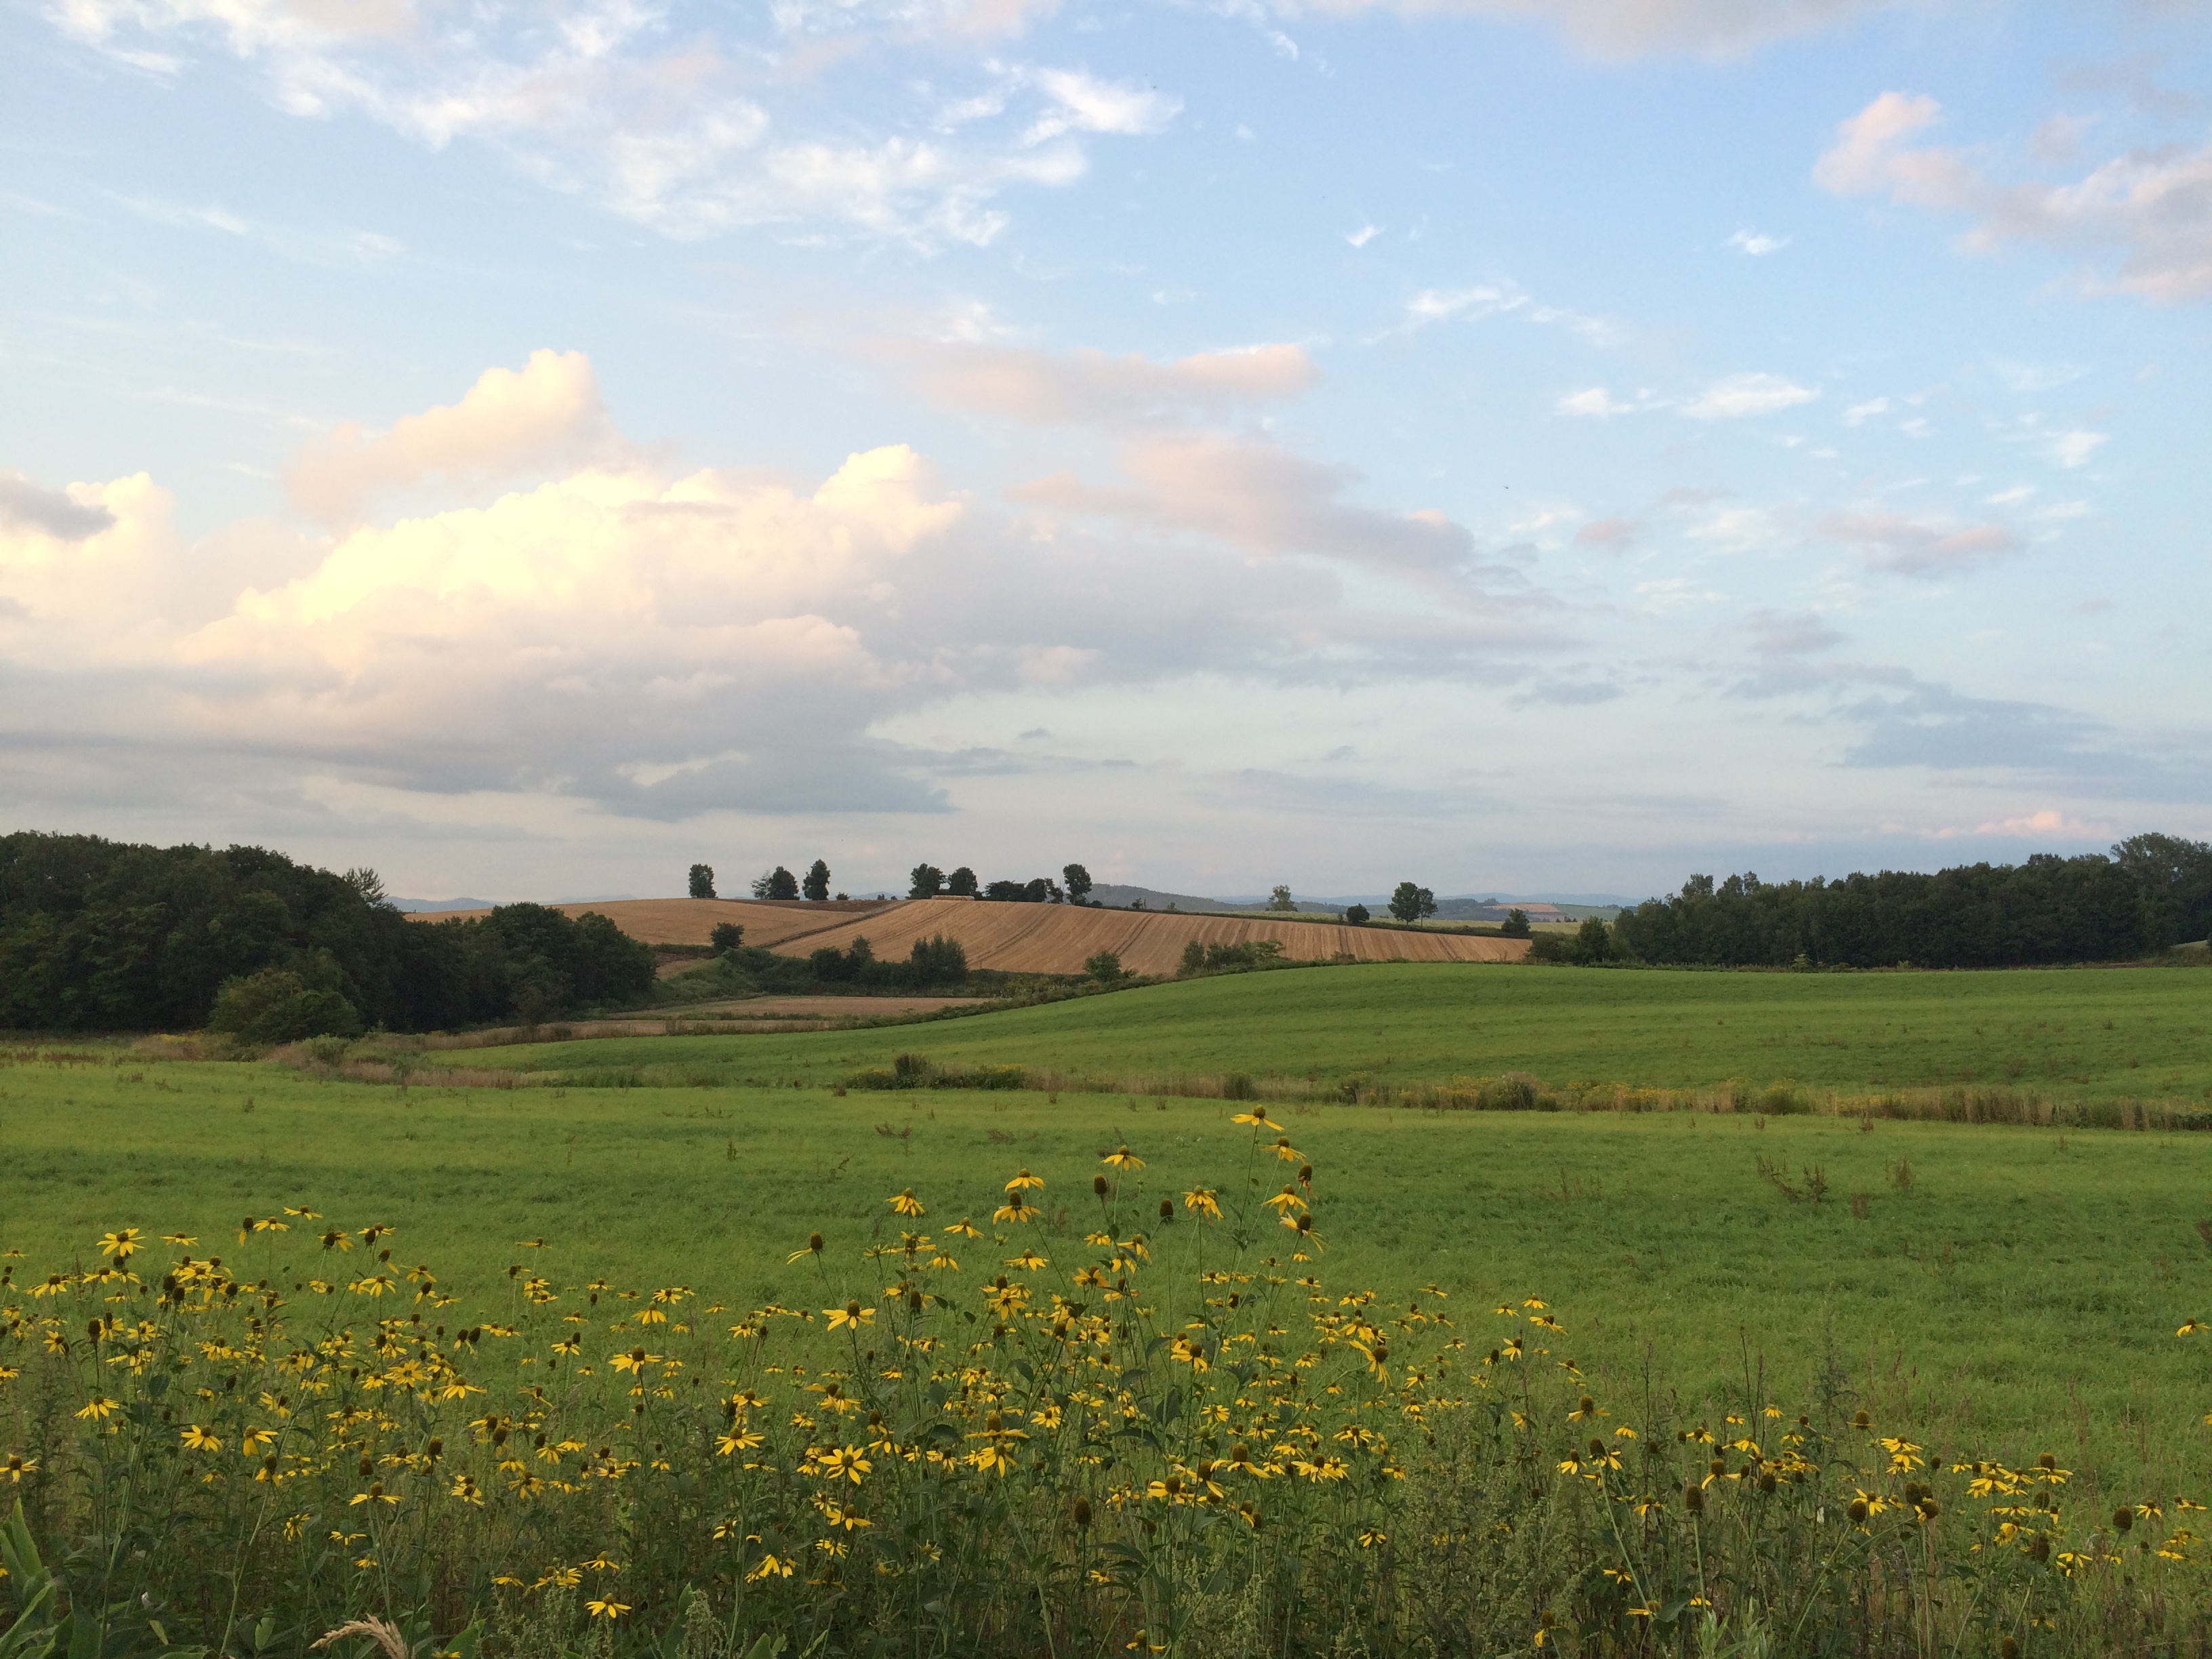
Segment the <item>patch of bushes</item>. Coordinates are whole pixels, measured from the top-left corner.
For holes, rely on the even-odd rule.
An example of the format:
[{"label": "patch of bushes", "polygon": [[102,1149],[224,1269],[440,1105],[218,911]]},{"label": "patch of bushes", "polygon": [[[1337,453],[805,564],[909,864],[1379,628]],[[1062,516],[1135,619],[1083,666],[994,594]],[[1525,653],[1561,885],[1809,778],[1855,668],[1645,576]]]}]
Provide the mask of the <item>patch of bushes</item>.
[{"label": "patch of bushes", "polygon": [[919,1054],[905,1053],[896,1056],[891,1068],[873,1068],[854,1074],[843,1081],[848,1089],[882,1090],[951,1089],[986,1091],[1020,1089],[1029,1086],[1029,1073],[1020,1066],[944,1066]]},{"label": "patch of bushes", "polygon": [[1254,939],[1234,944],[1204,943],[1194,939],[1185,945],[1176,977],[1182,978],[1296,965],[1284,959],[1282,942],[1273,939]]}]

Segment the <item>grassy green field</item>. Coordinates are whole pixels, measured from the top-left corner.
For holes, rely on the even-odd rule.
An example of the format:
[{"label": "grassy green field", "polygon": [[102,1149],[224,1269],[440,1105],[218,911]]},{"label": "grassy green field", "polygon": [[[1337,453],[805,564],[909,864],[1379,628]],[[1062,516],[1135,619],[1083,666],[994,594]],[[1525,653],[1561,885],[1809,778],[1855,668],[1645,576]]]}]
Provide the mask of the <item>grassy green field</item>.
[{"label": "grassy green field", "polygon": [[1090,1077],[1245,1073],[1333,1083],[1348,1077],[1398,1084],[1525,1071],[1558,1087],[1577,1080],[1676,1088],[1784,1079],[1853,1094],[1955,1083],[2007,1086],[2091,1100],[2131,1097],[2201,1100],[2212,1093],[2212,974],[2190,969],[1834,975],[1613,972],[1474,964],[1375,964],[1200,980],[923,1026],[792,1036],[647,1037],[479,1050],[452,1057],[457,1064],[539,1069],[635,1066],[674,1066],[702,1082],[828,1082],[913,1049],[941,1062],[1016,1064]]},{"label": "grassy green field", "polygon": [[[1603,1392],[1640,1390],[1644,1374],[1695,1399],[1741,1385],[1749,1367],[1782,1402],[1836,1391],[1948,1449],[2024,1458],[2052,1449],[2106,1490],[2212,1492],[2212,1347],[2173,1335],[2185,1317],[2212,1314],[2212,1258],[2195,1224],[2212,1210],[2212,1136],[1689,1114],[1442,1114],[1331,1103],[1278,1109],[1289,1135],[1314,1164],[1329,1283],[1400,1298],[1433,1281],[1477,1347],[1494,1340],[1492,1305],[1535,1293],[1554,1304],[1572,1352]],[[22,1250],[19,1278],[87,1262],[100,1232],[125,1224],[192,1233],[250,1275],[264,1242],[238,1243],[238,1218],[303,1205],[351,1224],[396,1223],[396,1261],[428,1262],[463,1300],[495,1305],[513,1262],[574,1284],[596,1273],[635,1285],[682,1282],[734,1304],[810,1298],[819,1288],[785,1256],[818,1229],[842,1251],[895,1232],[887,1195],[911,1186],[939,1217],[987,1215],[1004,1180],[1024,1165],[1047,1178],[1042,1249],[1077,1251],[1097,1159],[1125,1140],[1145,1158],[1151,1193],[1241,1183],[1248,1140],[1225,1102],[1014,1091],[833,1095],[823,1088],[406,1089],[321,1080],[268,1064],[164,1063],[86,1047],[87,1061],[56,1063],[27,1049],[0,1070],[0,1245]],[[1389,984],[1385,975],[1311,975],[1213,981],[1098,1003],[1152,1008],[1185,996],[1213,1026],[1187,1036],[1194,1052],[1230,1056],[1227,1008],[1276,986]],[[2016,1026],[2046,985],[2124,986],[2110,975],[2025,976],[2008,1006]],[[1425,1039],[1399,996],[1385,1022],[1412,1054],[1450,1053],[1445,1036]],[[1826,1202],[1794,1201],[1760,1173],[1762,1159],[1802,1193],[1811,1166],[1825,1174]],[[1766,1004],[1768,1030],[1818,1027],[1812,1003]],[[834,1032],[814,1038],[833,1071],[855,1040]],[[1620,1036],[1586,1031],[1584,1053],[1626,1053]],[[1735,987],[1802,999],[1795,981],[1759,979]],[[935,1028],[988,1046],[990,1019]],[[2104,1032],[2076,1004],[2064,1006],[2067,1031]],[[1941,1003],[1885,1005],[1919,1026]],[[2147,1036],[2182,1018],[2137,1018]]]}]

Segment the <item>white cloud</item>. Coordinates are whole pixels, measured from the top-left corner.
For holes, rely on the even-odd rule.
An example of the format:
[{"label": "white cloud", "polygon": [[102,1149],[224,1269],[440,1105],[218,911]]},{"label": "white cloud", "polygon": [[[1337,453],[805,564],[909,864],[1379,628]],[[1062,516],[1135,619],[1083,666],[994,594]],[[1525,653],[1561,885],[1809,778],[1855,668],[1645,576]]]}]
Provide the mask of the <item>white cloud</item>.
[{"label": "white cloud", "polygon": [[583,354],[538,350],[520,372],[495,368],[485,372],[459,403],[401,418],[386,432],[371,437],[349,422],[309,445],[294,463],[286,480],[295,501],[319,516],[338,520],[350,516],[366,496],[379,489],[406,486],[431,476],[453,481],[503,478],[534,466],[573,463],[612,448],[615,438],[592,367]]},{"label": "white cloud", "polygon": [[902,341],[878,346],[879,354],[902,368],[922,393],[937,402],[1040,424],[1108,422],[1222,411],[1237,404],[1285,399],[1304,392],[1319,379],[1319,371],[1302,346],[1285,343],[1203,353],[1161,363],[1135,354],[1117,357],[1091,349],[1057,355],[1031,349]]},{"label": "white cloud", "polygon": [[[1260,441],[1182,430],[1132,437],[1120,450],[1121,482],[1095,491],[1048,480],[1009,512],[947,488],[914,450],[896,443],[855,454],[820,483],[800,487],[750,468],[665,473],[613,433],[597,458],[477,505],[378,518],[264,549],[260,574],[240,583],[215,551],[240,526],[195,544],[176,532],[170,497],[143,475],[53,492],[0,473],[0,763],[20,782],[24,757],[65,754],[82,788],[192,801],[226,778],[263,789],[557,796],[630,817],[674,818],[708,810],[930,810],[937,800],[925,761],[869,736],[881,721],[953,698],[1231,674],[1276,683],[1449,675],[1515,646],[1514,620],[1539,601],[1516,572],[1479,589],[1471,537],[1436,512],[1396,513],[1348,501],[1355,475]],[[609,432],[587,361],[543,353],[518,374],[494,371],[454,404],[313,447],[301,487],[354,505],[391,486],[547,464],[576,432]],[[1292,388],[1310,370],[1293,347],[1138,366],[1139,385]],[[1346,578],[1357,571],[1429,584],[1425,602],[1353,600]],[[1113,396],[1127,364],[1097,360]]]},{"label": "white cloud", "polygon": [[1308,553],[1358,564],[1430,574],[1450,571],[1470,562],[1474,544],[1464,529],[1433,510],[1396,514],[1349,504],[1340,498],[1358,476],[1349,469],[1310,460],[1273,443],[1212,433],[1177,433],[1134,440],[1123,447],[1118,462],[1129,483],[1097,486],[1063,473],[1041,479],[1015,492],[1024,501],[1079,513],[1146,520],[1166,529],[1203,534],[1258,554]]},{"label": "white cloud", "polygon": [[2049,452],[2055,461],[2063,468],[2073,469],[2083,465],[2098,448],[2109,441],[2109,434],[2081,430],[2073,430],[2052,435],[2049,441]]},{"label": "white cloud", "polygon": [[1617,401],[1605,386],[1597,386],[1563,396],[1556,401],[1555,408],[1559,414],[1572,416],[1607,418],[1637,410],[1638,404]]},{"label": "white cloud", "polygon": [[1553,26],[1594,55],[1617,58],[1655,53],[1688,52],[1720,58],[1737,57],[1770,41],[1833,27],[1888,9],[1894,0],[1307,0],[1306,5],[1284,8],[1340,14],[1383,7],[1401,13],[1528,20]]},{"label": "white cloud", "polygon": [[1501,314],[1519,313],[1534,324],[1563,326],[1597,345],[1614,344],[1624,335],[1620,326],[1608,319],[1536,302],[1516,285],[1508,282],[1449,289],[1431,288],[1419,290],[1407,301],[1403,323],[1376,338],[1413,333],[1434,324],[1454,320],[1474,321]]},{"label": "white cloud", "polygon": [[[47,16],[64,33],[108,55],[180,75],[198,52],[222,52],[253,66],[278,107],[303,118],[356,111],[433,149],[465,140],[493,144],[529,175],[673,236],[702,236],[736,228],[787,226],[929,245],[988,242],[1006,222],[994,200],[1012,188],[1066,186],[1086,170],[1081,137],[1158,134],[1181,107],[1174,95],[1064,68],[985,63],[983,87],[968,98],[927,94],[871,106],[871,119],[810,133],[822,106],[803,83],[836,70],[834,60],[778,81],[758,73],[824,14],[803,6],[748,36],[742,12],[720,13],[710,27],[675,40],[663,8],[638,0],[578,0],[550,19],[526,9],[440,7],[426,0],[48,0]],[[985,0],[981,5],[893,7],[848,21],[902,33],[1018,27],[1029,9],[1023,0]],[[363,233],[304,240],[205,210],[173,210],[234,235],[289,236],[313,257],[369,258],[386,251]]]},{"label": "white cloud", "polygon": [[1050,96],[1054,106],[1028,129],[1024,141],[1033,144],[1050,140],[1069,131],[1129,136],[1152,135],[1164,131],[1182,107],[1181,100],[1155,91],[1106,81],[1073,70],[1045,70],[1036,74],[1036,81]]},{"label": "white cloud", "polygon": [[1945,522],[1915,519],[1888,511],[1859,511],[1829,514],[1819,526],[1822,536],[1858,547],[1871,568],[1904,575],[1936,579],[1962,574],[2009,556],[2021,550],[2022,543],[2014,532],[1996,525],[1958,526]]},{"label": "white cloud", "polygon": [[1362,249],[1381,233],[1382,228],[1369,222],[1357,231],[1346,234],[1345,240],[1354,249]]},{"label": "white cloud", "polygon": [[1730,375],[1715,382],[1682,407],[1684,414],[1700,420],[1731,419],[1768,415],[1813,401],[1820,395],[1817,390],[1802,386],[1775,374],[1754,372]]},{"label": "white cloud", "polygon": [[1729,246],[1750,257],[1763,257],[1775,252],[1788,246],[1790,238],[1772,236],[1747,229],[1740,229],[1729,239]]},{"label": "white cloud", "polygon": [[1888,412],[1892,405],[1887,397],[1877,397],[1872,399],[1856,404],[1846,410],[1841,418],[1846,426],[1857,426],[1872,417]]},{"label": "white cloud", "polygon": [[1965,150],[1907,142],[1941,119],[1941,105],[1926,96],[1887,91],[1838,126],[1837,141],[1814,167],[1815,181],[1835,194],[1883,194],[1895,203],[1966,216],[1971,222],[1963,240],[1969,251],[1985,251],[2010,241],[2030,241],[2118,259],[2115,274],[2088,278],[2091,288],[2111,287],[2169,302],[2212,295],[2212,146],[2191,150],[2172,148],[2136,150],[2106,161],[2075,180],[2056,183],[2000,181]]},{"label": "white cloud", "polygon": [[112,512],[97,501],[82,500],[72,491],[52,489],[39,485],[16,469],[0,467],[0,527],[66,542],[80,541],[110,527],[114,522]]}]

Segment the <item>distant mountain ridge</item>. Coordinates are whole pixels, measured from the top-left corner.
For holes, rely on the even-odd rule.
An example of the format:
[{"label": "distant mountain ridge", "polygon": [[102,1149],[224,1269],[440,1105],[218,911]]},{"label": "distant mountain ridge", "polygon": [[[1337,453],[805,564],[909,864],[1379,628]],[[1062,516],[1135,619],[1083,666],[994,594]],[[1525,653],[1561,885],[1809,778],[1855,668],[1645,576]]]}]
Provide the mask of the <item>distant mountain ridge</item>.
[{"label": "distant mountain ridge", "polygon": [[[404,913],[440,912],[488,909],[509,901],[496,901],[470,897],[459,897],[445,900],[428,900],[393,897],[387,901],[396,908]],[[605,902],[630,900],[634,896],[627,894],[565,896],[548,901],[538,902],[556,904]]]},{"label": "distant mountain ridge", "polygon": [[[1504,921],[1512,907],[1548,905],[1573,921],[1592,915],[1608,916],[1632,902],[1616,896],[1581,894],[1553,898],[1492,895],[1440,898],[1436,914],[1438,920]],[[1126,908],[1139,898],[1146,909],[1164,910],[1171,905],[1179,911],[1251,910],[1267,906],[1270,896],[1214,897],[1152,889],[1139,885],[1101,883],[1092,888],[1093,898],[1111,908]],[[1292,898],[1300,913],[1336,915],[1352,903],[1362,903],[1378,916],[1387,914],[1389,894]]]}]

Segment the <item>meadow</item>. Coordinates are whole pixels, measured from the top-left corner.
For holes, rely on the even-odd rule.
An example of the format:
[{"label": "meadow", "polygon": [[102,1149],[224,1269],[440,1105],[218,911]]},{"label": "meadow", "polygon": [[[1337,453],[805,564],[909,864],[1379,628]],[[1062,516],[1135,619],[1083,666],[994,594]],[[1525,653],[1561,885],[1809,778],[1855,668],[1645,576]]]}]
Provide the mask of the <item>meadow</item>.
[{"label": "meadow", "polygon": [[1455,1077],[1526,1073],[1562,1089],[1577,1082],[1677,1089],[1783,1079],[1853,1095],[1960,1083],[2051,1091],[2071,1099],[2206,1098],[2212,1094],[2212,976],[2198,969],[2153,967],[1996,972],[1827,974],[1605,971],[1469,964],[1370,964],[1203,979],[914,1028],[745,1038],[676,1036],[474,1050],[454,1063],[530,1071],[632,1066],[663,1067],[672,1081],[829,1083],[914,1050],[949,1064],[1025,1066],[1077,1078],[1121,1079],[1234,1074],[1306,1083],[1437,1084]]},{"label": "meadow", "polygon": [[[1452,1111],[1345,1097],[1344,1079],[1414,1085],[1508,1073],[1678,1090],[1744,1079],[1851,1096],[1969,1081],[2100,1101],[2203,1099],[2206,975],[2157,969],[1999,975],[1753,975],[1369,966],[1231,975],[920,1025],[784,1036],[623,1037],[418,1056],[478,1068],[485,1087],[362,1083],[327,1065],[174,1060],[161,1042],[23,1043],[0,1055],[0,1244],[16,1285],[70,1273],[83,1299],[106,1288],[101,1237],[129,1226],[199,1262],[200,1319],[238,1321],[228,1274],[295,1309],[178,1349],[219,1408],[262,1351],[280,1401],[276,1321],[314,1319],[334,1401],[378,1386],[334,1322],[375,1315],[385,1388],[331,1419],[372,1423],[378,1446],[308,1444],[267,1474],[343,1524],[261,1550],[252,1486],[221,1499],[239,1562],[291,1562],[254,1647],[379,1606],[423,1641],[489,1614],[504,1653],[595,1651],[580,1589],[700,1659],[780,1630],[840,1651],[1114,1651],[1127,1639],[1188,1653],[1306,1651],[1353,1618],[1370,1651],[1680,1651],[1703,1606],[1746,1651],[2003,1652],[2050,1620],[2050,1651],[2103,1630],[2127,1652],[2178,1652],[2203,1586],[2152,1591],[2164,1571],[2197,1572],[2185,1502],[2212,1501],[2212,1336],[2175,1334],[2212,1311],[2212,1134],[1746,1111]],[[1347,1477],[1242,1469],[1235,1420],[1292,1373],[1263,1355],[1307,1303],[1328,1395],[1429,1443],[1397,1498],[1387,1438]],[[846,1079],[915,1050],[939,1060],[1092,1078],[1246,1077],[1297,1097],[1270,1104],[1129,1089],[860,1090]],[[500,1423],[585,1449],[623,1411],[625,1388],[654,1437],[533,1492]],[[898,1485],[864,1490],[825,1433],[838,1380],[877,1401]],[[825,1327],[886,1285],[884,1321],[921,1342],[942,1384],[841,1350]],[[906,1230],[975,1223],[966,1289],[899,1312],[915,1270]],[[1101,1312],[1076,1267],[1121,1237],[1147,1240],[1144,1305]],[[686,1386],[729,1389],[768,1440],[741,1474]],[[1279,1138],[1311,1166],[1308,1234],[1279,1234],[1258,1200],[1303,1166],[1275,1161]],[[1643,1464],[1575,1450],[1593,1413],[1650,1437]],[[1814,1483],[1769,1525],[1736,1499],[1774,1470]],[[755,1334],[726,1352],[715,1318],[647,1328],[651,1291]],[[319,1257],[316,1236],[335,1222],[392,1255]],[[204,1629],[246,1593],[237,1575],[198,1583]],[[705,1541],[718,1503],[757,1517],[720,1557]],[[1075,1409],[1115,1376],[1136,1431]],[[619,1358],[641,1336],[668,1369],[653,1390]],[[346,1529],[352,1505],[398,1501],[386,1533]],[[1438,1639],[1437,1574],[1469,1586]],[[601,1491],[627,1468],[665,1484],[620,1500]],[[1326,1431],[1293,1387],[1266,1410]],[[490,1397],[437,1405],[459,1368]],[[63,1388],[57,1295],[43,1362]],[[1463,1554],[1486,1527],[1529,1546]],[[411,1549],[420,1587],[395,1589],[390,1564]],[[1760,1621],[1793,1607],[1796,1649]],[[2126,1604],[2065,1600],[2076,1580]],[[484,1328],[531,1347],[477,1351]],[[1430,1517],[1390,1545],[1396,1514]]]}]

